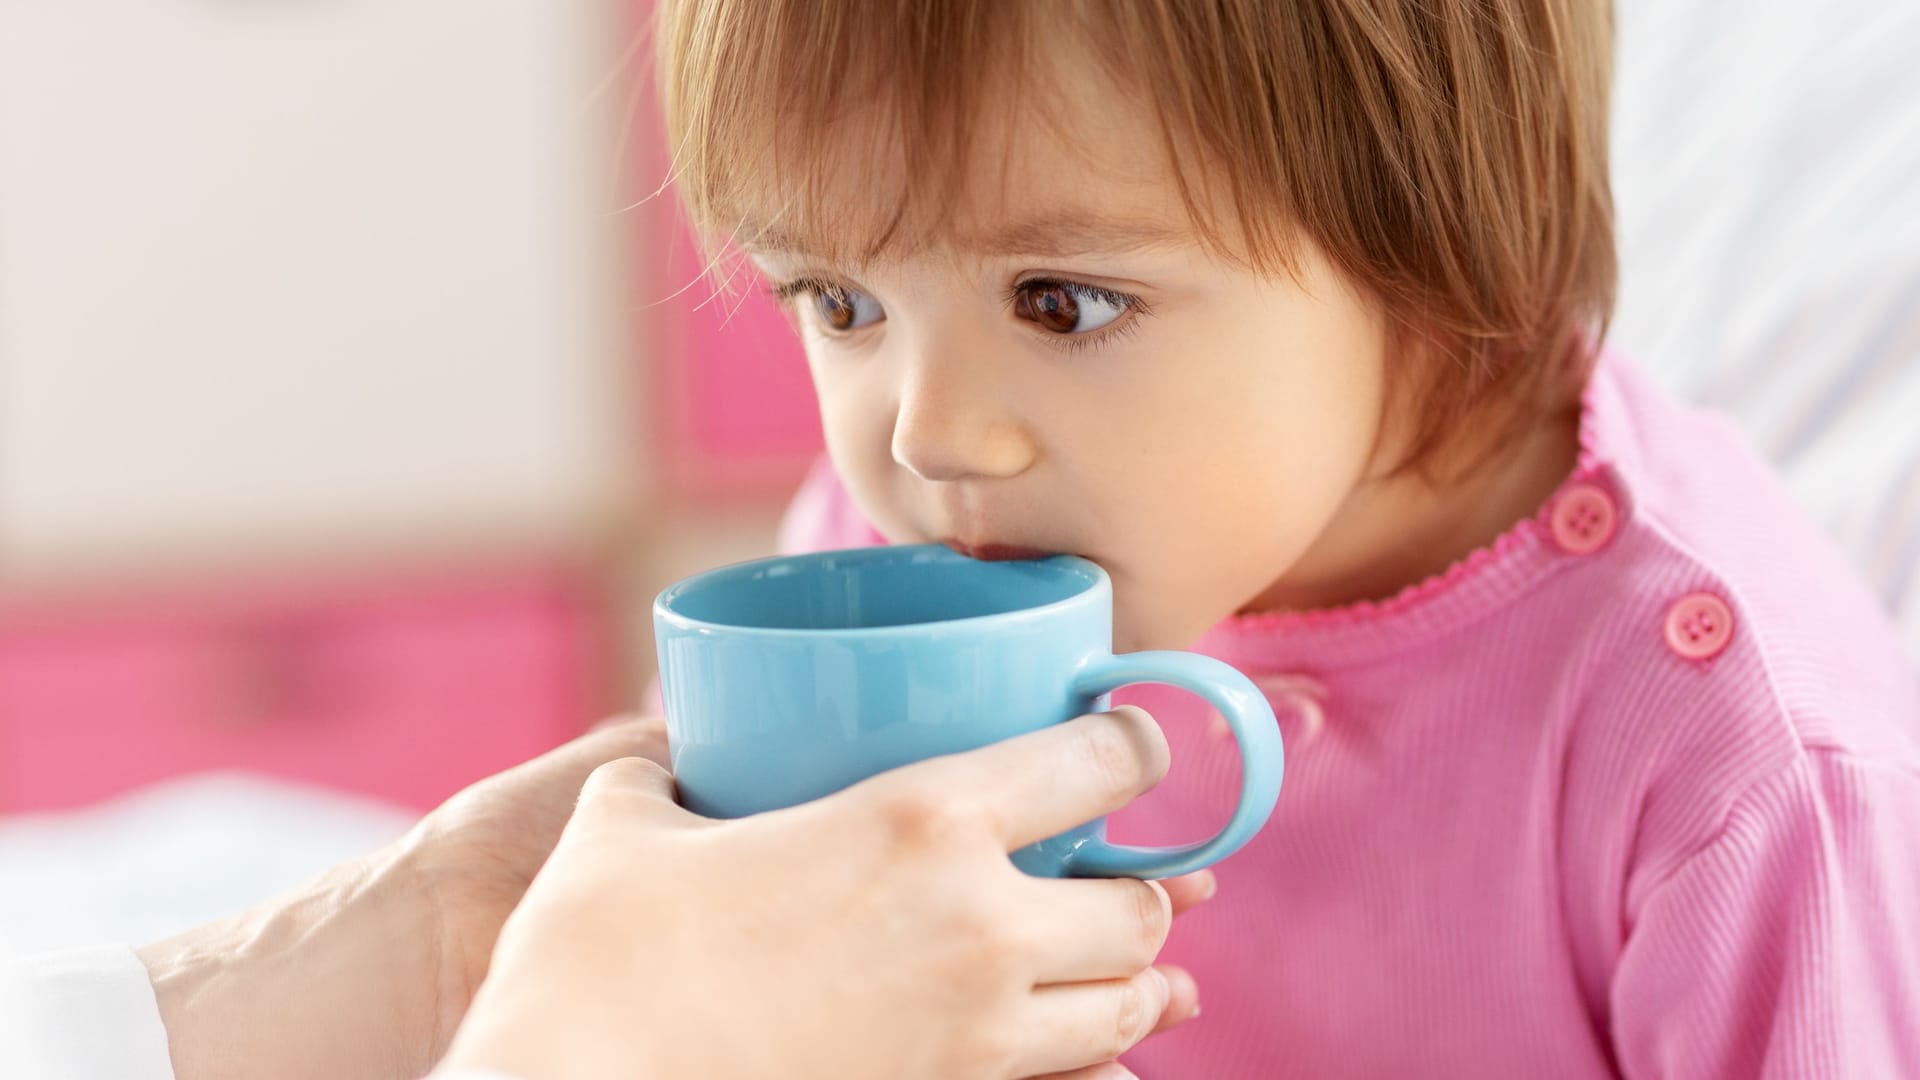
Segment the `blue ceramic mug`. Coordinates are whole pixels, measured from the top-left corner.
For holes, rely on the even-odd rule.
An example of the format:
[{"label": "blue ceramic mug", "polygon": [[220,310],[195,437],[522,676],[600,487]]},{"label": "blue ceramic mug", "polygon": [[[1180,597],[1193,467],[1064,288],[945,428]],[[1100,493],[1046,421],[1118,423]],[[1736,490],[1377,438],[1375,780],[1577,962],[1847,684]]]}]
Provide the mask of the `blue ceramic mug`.
[{"label": "blue ceramic mug", "polygon": [[1109,692],[1134,683],[1161,682],[1194,692],[1218,708],[1241,745],[1242,781],[1238,805],[1223,830],[1209,839],[1172,848],[1109,844],[1102,819],[1014,854],[1021,869],[1039,876],[1172,876],[1209,865],[1245,845],[1266,822],[1281,788],[1284,749],[1267,699],[1240,673],[1218,660],[1184,652],[1111,653],[1112,592],[1108,575],[1094,563],[1071,555],[1021,562],[978,562],[938,546],[906,546],[823,553],[745,563],[696,575],[663,591],[654,608],[663,695],[680,797],[690,809],[710,817],[737,817],[810,801],[902,764],[979,747],[1107,708]]}]

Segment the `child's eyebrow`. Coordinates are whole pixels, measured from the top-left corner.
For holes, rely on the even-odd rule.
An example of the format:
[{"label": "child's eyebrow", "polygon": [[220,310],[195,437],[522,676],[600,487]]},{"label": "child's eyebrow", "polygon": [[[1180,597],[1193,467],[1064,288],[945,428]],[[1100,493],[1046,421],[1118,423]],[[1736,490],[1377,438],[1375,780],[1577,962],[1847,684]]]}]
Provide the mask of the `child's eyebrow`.
[{"label": "child's eyebrow", "polygon": [[981,255],[1024,255],[1056,258],[1096,254],[1117,254],[1178,247],[1191,242],[1191,230],[1144,218],[1110,218],[1078,209],[1037,215],[997,225],[989,229],[964,233],[954,241],[959,249]]},{"label": "child's eyebrow", "polygon": [[[1076,209],[1036,214],[982,228],[969,229],[950,234],[947,242],[955,249],[978,256],[1022,256],[1060,258],[1101,254],[1120,254],[1177,248],[1194,243],[1191,229],[1145,218],[1114,218]],[[817,247],[803,236],[772,226],[746,234],[753,238],[741,244],[748,252],[764,254],[808,255]]]}]

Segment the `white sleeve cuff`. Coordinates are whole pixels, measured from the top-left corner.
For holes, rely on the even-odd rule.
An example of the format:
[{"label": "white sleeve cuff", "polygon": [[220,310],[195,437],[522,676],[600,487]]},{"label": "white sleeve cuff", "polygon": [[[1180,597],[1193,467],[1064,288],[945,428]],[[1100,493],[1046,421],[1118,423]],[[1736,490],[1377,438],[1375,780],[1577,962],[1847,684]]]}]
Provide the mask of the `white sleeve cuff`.
[{"label": "white sleeve cuff", "polygon": [[16,957],[0,956],[0,1075],[52,1080],[174,1080],[166,1036],[148,971],[129,947],[107,946]]}]

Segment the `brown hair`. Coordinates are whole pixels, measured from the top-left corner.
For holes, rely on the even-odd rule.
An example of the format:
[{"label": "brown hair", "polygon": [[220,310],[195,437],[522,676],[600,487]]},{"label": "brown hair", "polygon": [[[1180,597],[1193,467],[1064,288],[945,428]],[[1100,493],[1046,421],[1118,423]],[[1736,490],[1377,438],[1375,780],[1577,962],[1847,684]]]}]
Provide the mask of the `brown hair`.
[{"label": "brown hair", "polygon": [[1071,4],[986,0],[661,0],[656,27],[660,88],[678,190],[701,229],[725,235],[772,196],[784,205],[772,227],[843,239],[843,254],[872,256],[906,230],[930,229],[951,199],[923,187],[871,236],[824,228],[825,155],[811,154],[843,115],[876,105],[889,111],[884,129],[909,178],[957,179],[978,109],[1024,78],[1031,51],[1063,27],[1088,44],[1119,82],[1150,97],[1197,234],[1208,247],[1264,272],[1290,268],[1294,238],[1306,234],[1352,282],[1382,300],[1399,340],[1394,400],[1414,410],[1404,466],[1477,462],[1545,411],[1571,403],[1612,310],[1616,272],[1606,145],[1613,20],[1608,0],[1120,0]]}]

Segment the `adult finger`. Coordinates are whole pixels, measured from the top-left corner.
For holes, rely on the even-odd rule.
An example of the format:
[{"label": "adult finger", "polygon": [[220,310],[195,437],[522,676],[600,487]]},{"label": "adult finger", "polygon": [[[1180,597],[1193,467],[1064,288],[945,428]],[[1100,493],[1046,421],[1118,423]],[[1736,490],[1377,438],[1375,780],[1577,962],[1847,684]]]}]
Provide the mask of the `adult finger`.
[{"label": "adult finger", "polygon": [[1126,980],[1041,986],[1032,993],[1022,1030],[1025,1041],[1014,1069],[1017,1075],[1041,1075],[1072,1070],[1114,1060],[1152,1032],[1165,1008],[1171,988],[1164,974],[1151,967]]},{"label": "adult finger", "polygon": [[664,723],[656,718],[629,719],[576,739],[467,787],[422,819],[416,830],[423,835],[437,834],[475,820],[507,820],[514,823],[519,843],[545,856],[574,812],[583,785],[595,768],[618,758],[640,756],[664,763],[668,758]]},{"label": "adult finger", "polygon": [[700,820],[674,800],[675,785],[671,773],[656,761],[643,757],[623,757],[604,763],[593,770],[582,785],[570,830],[581,823],[596,823],[612,819],[634,820],[681,824]]},{"label": "adult finger", "polygon": [[1165,942],[1172,920],[1171,902],[1159,883],[1120,878],[1116,879],[1027,879],[1015,888],[1032,895],[1020,898],[1020,909],[1043,947],[1035,957],[1035,982],[1041,984],[1070,983],[1129,978],[1152,964]]},{"label": "adult finger", "polygon": [[[1157,969],[1169,980],[1169,998],[1152,1033],[1158,1034],[1176,1027],[1199,1014],[1197,986],[1190,974],[1181,968],[1170,965],[1157,965]],[[1136,1075],[1117,1062],[1106,1062],[1101,1064],[1050,1075],[1035,1080],[1128,1080]]]},{"label": "adult finger", "polygon": [[534,783],[541,787],[577,793],[595,768],[610,761],[625,757],[644,757],[664,767],[670,764],[664,722],[656,717],[625,717],[598,726],[588,733],[502,773],[501,778],[516,784]]},{"label": "adult finger", "polygon": [[977,806],[1008,850],[1023,847],[1078,826],[1117,809],[1149,789],[1165,775],[1170,754],[1159,726],[1142,709],[1123,707],[1112,712],[1089,715],[965,753],[928,760],[885,774],[871,783],[882,791],[903,791],[944,804]]},{"label": "adult finger", "polygon": [[1102,1064],[1060,1073],[1056,1073],[1034,1080],[1138,1080],[1137,1075],[1117,1062],[1108,1062]]}]

